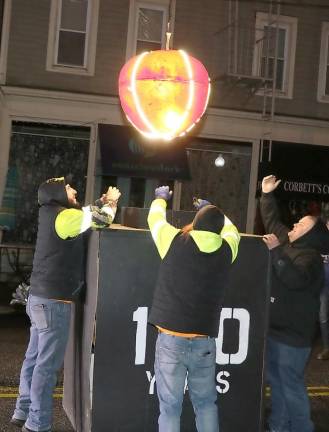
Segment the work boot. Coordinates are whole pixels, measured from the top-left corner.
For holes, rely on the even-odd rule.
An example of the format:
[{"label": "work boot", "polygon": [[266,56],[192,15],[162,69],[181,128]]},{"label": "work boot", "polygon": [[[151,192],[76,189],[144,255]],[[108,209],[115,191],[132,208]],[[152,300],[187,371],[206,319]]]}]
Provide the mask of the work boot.
[{"label": "work boot", "polygon": [[320,360],[329,360],[329,348],[327,348],[323,349],[317,356],[317,359]]}]

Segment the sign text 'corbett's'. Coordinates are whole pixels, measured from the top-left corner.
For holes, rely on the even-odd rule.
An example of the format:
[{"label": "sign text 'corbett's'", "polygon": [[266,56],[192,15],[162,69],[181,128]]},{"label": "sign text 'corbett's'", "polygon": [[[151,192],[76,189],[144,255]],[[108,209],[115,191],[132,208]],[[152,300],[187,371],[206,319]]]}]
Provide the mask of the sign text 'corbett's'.
[{"label": "sign text 'corbett's'", "polygon": [[329,196],[329,184],[323,183],[317,183],[299,182],[287,180],[283,182],[283,187],[284,191],[289,192],[311,193],[312,194],[328,194]]}]

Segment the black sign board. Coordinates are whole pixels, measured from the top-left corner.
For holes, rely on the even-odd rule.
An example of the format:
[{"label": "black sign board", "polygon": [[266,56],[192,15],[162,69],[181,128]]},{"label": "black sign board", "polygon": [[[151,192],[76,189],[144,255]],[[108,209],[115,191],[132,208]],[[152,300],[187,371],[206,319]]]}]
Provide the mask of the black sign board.
[{"label": "black sign board", "polygon": [[[69,402],[65,408],[80,426],[77,431],[108,432],[153,432],[157,430],[158,404],[153,364],[156,333],[155,329],[146,323],[160,261],[158,254],[148,231],[111,230],[106,232],[93,233],[92,240],[95,246],[95,236],[99,236],[99,248],[92,247],[89,257],[89,282],[87,298],[94,299],[97,295],[97,306],[96,311],[86,305],[84,316],[84,327],[88,329],[88,322],[93,321],[96,313],[96,334],[92,397],[92,414],[86,405],[78,412],[70,407],[70,398],[65,396],[75,387],[75,400],[86,403],[89,389],[81,386],[80,381],[72,382],[73,376],[82,376],[77,370],[79,364],[84,365],[90,356],[90,339],[84,339],[78,358],[67,358],[65,365],[64,399]],[[221,427],[221,432],[262,432],[262,409],[264,392],[263,357],[268,315],[269,281],[269,254],[260,238],[244,236],[241,241],[239,256],[232,268],[230,286],[222,312],[217,342],[217,372],[216,379]],[[194,412],[186,390],[181,425],[181,432],[195,432]],[[69,346],[77,344],[72,334]],[[68,352],[77,352],[70,347]],[[98,268],[98,276],[94,271]]]},{"label": "black sign board", "polygon": [[271,174],[275,175],[282,180],[276,192],[277,196],[283,199],[326,201],[329,201],[329,147],[292,143],[272,141],[271,162],[266,161],[268,154],[268,149],[265,142],[265,149],[263,157],[263,161],[259,164],[257,193],[259,194],[261,190],[261,181],[264,176]]},{"label": "black sign board", "polygon": [[187,139],[177,139],[171,142],[148,140],[139,134],[130,127],[103,124],[99,124],[98,129],[98,133],[101,155],[102,171],[102,175],[155,178],[174,179],[189,179],[189,171],[186,150],[185,150]]}]

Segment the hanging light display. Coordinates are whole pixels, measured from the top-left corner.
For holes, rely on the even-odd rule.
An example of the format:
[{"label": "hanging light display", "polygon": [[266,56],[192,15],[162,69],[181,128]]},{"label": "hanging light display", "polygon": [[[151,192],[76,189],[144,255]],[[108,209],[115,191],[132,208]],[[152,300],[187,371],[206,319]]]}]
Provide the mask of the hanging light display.
[{"label": "hanging light display", "polygon": [[135,128],[147,138],[156,139],[170,140],[178,136],[182,136],[191,130],[195,124],[199,121],[206,109],[210,92],[210,81],[207,71],[201,62],[181,50],[171,50],[167,49],[142,53],[130,59],[122,68],[119,77],[119,94],[121,105],[128,119]]}]

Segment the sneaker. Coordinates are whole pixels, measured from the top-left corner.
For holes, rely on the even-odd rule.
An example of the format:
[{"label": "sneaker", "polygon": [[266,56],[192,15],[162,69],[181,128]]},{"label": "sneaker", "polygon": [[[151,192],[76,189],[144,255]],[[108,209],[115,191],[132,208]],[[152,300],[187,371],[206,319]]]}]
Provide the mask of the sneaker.
[{"label": "sneaker", "polygon": [[327,348],[323,349],[317,356],[317,359],[320,360],[329,360],[329,348]]},{"label": "sneaker", "polygon": [[10,421],[10,425],[11,424],[20,428],[25,424],[25,420],[18,419],[14,417],[12,417]]},{"label": "sneaker", "polygon": [[[28,428],[24,425],[23,424],[22,430],[21,428],[22,432],[37,432],[35,431],[34,431]],[[50,429],[46,431],[41,431],[44,432],[51,432],[51,429]]]}]

